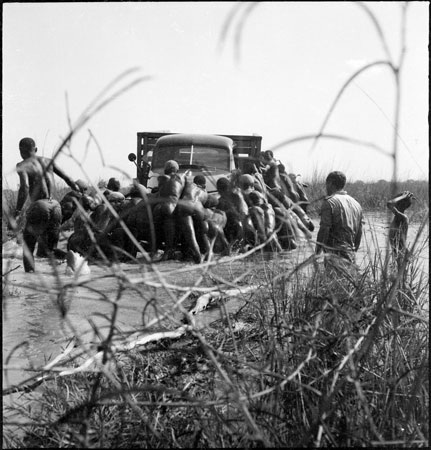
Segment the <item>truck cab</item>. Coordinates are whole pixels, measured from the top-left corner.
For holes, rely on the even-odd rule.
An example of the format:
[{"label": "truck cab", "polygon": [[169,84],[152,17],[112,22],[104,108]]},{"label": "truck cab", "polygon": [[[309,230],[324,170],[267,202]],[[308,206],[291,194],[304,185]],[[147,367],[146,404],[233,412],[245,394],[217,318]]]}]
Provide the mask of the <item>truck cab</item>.
[{"label": "truck cab", "polygon": [[246,161],[254,160],[259,157],[262,136],[223,135],[216,135],[142,132],[138,134],[138,148],[137,154],[129,154],[129,160],[136,161],[137,169],[137,177],[140,183],[151,189],[158,186],[158,176],[163,174],[166,161],[175,160],[179,165],[180,173],[186,173],[189,181],[193,180],[194,176],[200,174],[206,176],[208,192],[216,192],[216,182],[219,177],[229,177],[233,170],[242,169]]}]

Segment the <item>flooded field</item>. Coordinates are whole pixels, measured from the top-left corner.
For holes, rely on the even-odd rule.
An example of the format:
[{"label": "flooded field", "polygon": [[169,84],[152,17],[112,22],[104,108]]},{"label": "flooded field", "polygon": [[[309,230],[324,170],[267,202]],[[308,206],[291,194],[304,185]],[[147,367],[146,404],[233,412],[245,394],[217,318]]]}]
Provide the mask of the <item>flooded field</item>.
[{"label": "flooded field", "polygon": [[[78,286],[73,284],[73,276],[65,274],[65,263],[52,268],[46,259],[36,259],[37,273],[25,274],[22,267],[20,247],[12,240],[3,245],[3,273],[10,272],[7,277],[6,295],[3,302],[3,364],[4,368],[3,389],[31,376],[23,368],[40,367],[60,353],[70,339],[75,336],[84,343],[97,345],[109,331],[112,314],[116,314],[116,334],[129,333],[140,329],[156,317],[167,316],[157,327],[175,328],[179,326],[183,313],[177,303],[190,286],[213,286],[222,280],[233,283],[240,277],[238,284],[258,282],[264,271],[274,265],[279,270],[289,270],[313,253],[314,244],[305,242],[297,250],[274,255],[266,254],[264,260],[260,254],[243,259],[222,258],[216,265],[198,267],[193,264],[174,261],[154,264],[157,274],[144,265],[126,264],[111,267],[91,265],[91,275],[80,278]],[[384,253],[387,245],[388,216],[375,214],[366,216],[365,233],[358,256],[358,264],[363,267],[377,254]],[[428,277],[429,250],[428,245],[429,228],[423,231],[418,247],[417,262]],[[221,316],[219,311],[211,310],[202,315],[203,324],[207,324]],[[409,231],[409,243],[413,242],[420,224],[411,224]],[[198,294],[182,302],[182,307],[190,310]],[[162,282],[168,283],[168,288],[161,287]],[[315,240],[317,231],[312,234]]]}]

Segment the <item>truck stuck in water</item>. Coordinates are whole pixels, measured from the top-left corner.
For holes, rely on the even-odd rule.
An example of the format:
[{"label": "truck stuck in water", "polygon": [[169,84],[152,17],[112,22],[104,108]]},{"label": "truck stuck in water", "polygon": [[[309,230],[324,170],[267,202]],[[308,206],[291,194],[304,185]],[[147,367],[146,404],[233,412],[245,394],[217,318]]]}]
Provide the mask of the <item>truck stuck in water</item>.
[{"label": "truck stuck in water", "polygon": [[236,169],[243,169],[245,162],[258,160],[261,149],[262,137],[257,135],[218,135],[153,132],[137,132],[137,152],[128,154],[128,159],[137,165],[137,177],[140,183],[150,189],[157,187],[158,183],[158,176],[164,174],[164,165],[169,160],[175,160],[179,165],[180,173],[187,173],[187,177],[192,180],[198,174],[204,175],[207,180],[207,192],[216,192],[216,182],[219,177],[228,177]]}]

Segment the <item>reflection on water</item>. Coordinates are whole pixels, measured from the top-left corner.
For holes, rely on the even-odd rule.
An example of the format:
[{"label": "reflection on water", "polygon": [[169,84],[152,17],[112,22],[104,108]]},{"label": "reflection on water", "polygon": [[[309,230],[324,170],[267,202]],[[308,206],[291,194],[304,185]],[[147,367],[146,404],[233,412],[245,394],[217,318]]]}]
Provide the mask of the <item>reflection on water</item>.
[{"label": "reflection on water", "polygon": [[[109,331],[110,319],[115,312],[117,331],[123,332],[142,328],[143,316],[147,322],[155,315],[154,304],[160,313],[173,311],[173,304],[182,293],[177,292],[175,298],[170,298],[163,289],[136,287],[136,289],[126,288],[114,277],[106,278],[109,268],[92,266],[92,281],[87,284],[69,289],[59,303],[60,287],[56,282],[49,265],[38,259],[37,264],[39,274],[24,274],[21,268],[9,274],[9,280],[14,286],[11,290],[11,295],[3,305],[3,365],[22,367],[40,366],[57,355],[73,335],[78,336],[86,343],[98,343]],[[388,223],[390,219],[386,214],[366,215],[363,240],[358,255],[358,264],[364,265],[377,253],[387,251]],[[165,273],[170,273],[170,282],[180,284],[184,286],[196,279],[196,275],[185,269],[183,264],[173,262],[164,264]],[[292,266],[312,253],[314,246],[305,246],[303,249],[284,253],[278,257],[277,264],[284,264]],[[429,255],[428,242],[429,230],[427,224],[415,257],[428,277],[428,267]],[[235,277],[246,271],[255,263],[251,261],[224,266],[220,263],[216,270],[229,270],[231,275],[236,270]],[[11,370],[3,380],[3,387],[16,383],[29,376],[18,370]],[[137,265],[124,265],[120,266],[126,275],[137,278],[144,276]],[[416,235],[420,224],[410,224],[408,239],[411,245]],[[70,282],[72,278],[64,276],[64,265],[60,270],[62,283]],[[58,304],[68,308],[67,315],[62,318]],[[13,354],[8,361],[8,356],[13,348],[19,344],[23,344]],[[15,266],[20,263],[19,258],[14,260]],[[317,230],[312,234],[316,238]],[[95,330],[102,335],[98,336]]]}]

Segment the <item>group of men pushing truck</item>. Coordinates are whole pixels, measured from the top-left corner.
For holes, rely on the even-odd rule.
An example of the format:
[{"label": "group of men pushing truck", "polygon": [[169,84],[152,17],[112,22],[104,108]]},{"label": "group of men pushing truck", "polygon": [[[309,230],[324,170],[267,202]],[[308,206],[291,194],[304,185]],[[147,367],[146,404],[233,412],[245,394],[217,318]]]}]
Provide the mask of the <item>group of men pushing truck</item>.
[{"label": "group of men pushing truck", "polygon": [[[194,262],[199,263],[210,254],[212,241],[214,240],[213,251],[228,254],[235,245],[242,251],[260,244],[268,250],[292,249],[297,247],[296,239],[298,228],[307,233],[315,228],[305,212],[306,204],[301,207],[288,196],[289,189],[296,193],[290,180],[286,183],[280,175],[271,151],[265,151],[259,162],[246,164],[243,171],[236,170],[230,179],[221,176],[216,183],[217,195],[206,191],[206,177],[200,174],[195,176],[191,182],[186,175],[179,173],[179,164],[173,160],[166,161],[163,175],[158,176],[158,187],[149,194],[142,185],[136,185],[128,195],[131,199],[127,201],[123,198],[120,205],[114,207],[132,235],[148,252],[153,253],[163,249],[162,260],[175,259],[180,251],[186,259],[190,257]],[[101,204],[90,214],[92,231],[98,239],[92,239],[88,229],[80,225],[69,238],[68,249],[91,256],[97,253],[96,242],[108,258],[115,257],[115,248],[119,259],[135,258],[138,248],[128,234],[105,204]],[[112,203],[112,194],[106,198]]]},{"label": "group of men pushing truck", "polygon": [[[213,252],[227,255],[236,246],[241,252],[258,245],[270,252],[297,248],[300,233],[310,237],[315,225],[306,214],[308,201],[304,191],[299,188],[275,159],[272,151],[261,152],[257,161],[251,159],[241,168],[233,171],[229,177],[219,177],[216,182],[217,194],[206,191],[206,177],[202,174],[196,175],[191,182],[184,173],[180,173],[178,163],[172,159],[164,164],[164,173],[158,176],[158,187],[151,192],[137,182],[126,196],[119,192],[119,183],[114,179],[98,200],[87,195],[85,183],[71,180],[51,159],[38,156],[35,141],[25,137],[18,144],[23,161],[17,164],[20,183],[15,216],[19,216],[28,196],[30,201],[23,230],[23,259],[25,272],[35,272],[34,251],[38,242],[38,256],[55,256],[64,259],[65,253],[57,249],[61,224],[74,215],[74,230],[68,241],[67,249],[80,253],[90,259],[99,256],[109,261],[135,258],[140,246],[152,255],[163,249],[163,260],[178,258],[179,249],[185,259],[190,257],[198,264]],[[321,225],[317,237],[316,252],[332,252],[352,262],[361,240],[363,219],[361,206],[343,190],[347,178],[340,172],[331,172],[326,181],[327,197],[323,200]],[[406,191],[388,204],[395,215],[390,234],[392,245],[399,254],[405,244],[408,222],[403,212],[411,204],[412,194]],[[52,198],[54,173],[62,178],[72,189],[60,203]]]}]

